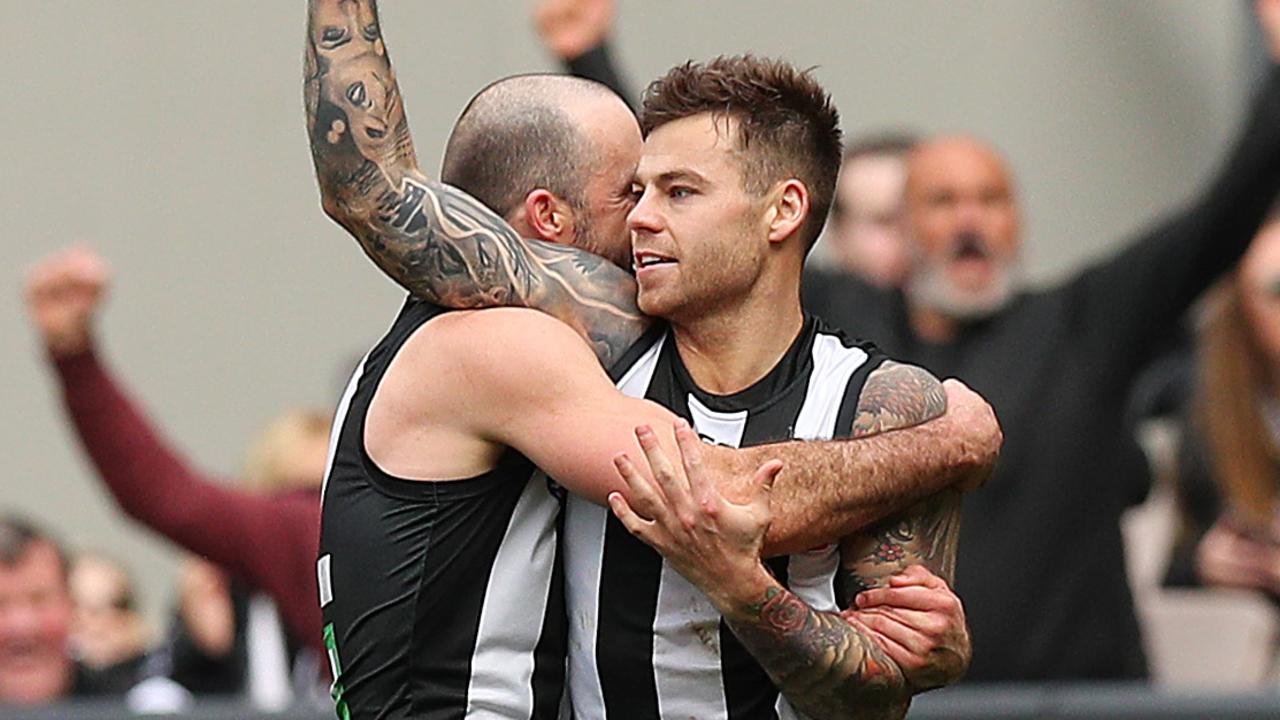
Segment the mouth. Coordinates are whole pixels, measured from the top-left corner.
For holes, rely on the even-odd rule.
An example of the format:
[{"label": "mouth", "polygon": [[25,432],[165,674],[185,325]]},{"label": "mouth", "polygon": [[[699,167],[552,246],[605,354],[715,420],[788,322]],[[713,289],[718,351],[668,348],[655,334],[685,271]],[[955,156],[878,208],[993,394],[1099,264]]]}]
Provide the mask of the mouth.
[{"label": "mouth", "polygon": [[964,233],[957,237],[953,245],[952,258],[958,261],[986,261],[991,259],[991,253],[982,237],[974,233]]},{"label": "mouth", "polygon": [[678,263],[674,258],[649,250],[641,250],[633,253],[633,268],[638,272],[644,269],[665,265],[673,265]]}]

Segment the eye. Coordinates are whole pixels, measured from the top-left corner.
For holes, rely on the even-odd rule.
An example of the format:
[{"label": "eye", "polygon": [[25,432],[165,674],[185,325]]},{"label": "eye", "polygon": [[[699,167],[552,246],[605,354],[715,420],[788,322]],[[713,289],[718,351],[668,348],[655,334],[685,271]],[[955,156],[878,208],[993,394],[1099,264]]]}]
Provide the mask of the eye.
[{"label": "eye", "polygon": [[690,197],[696,194],[695,190],[686,186],[671,186],[668,190],[669,197],[676,199],[682,199]]},{"label": "eye", "polygon": [[358,107],[363,107],[367,98],[367,93],[364,83],[358,81],[348,86],[346,93],[347,99],[354,105]]},{"label": "eye", "polygon": [[346,28],[338,26],[328,26],[323,29],[320,42],[321,47],[328,49],[333,49],[344,45],[351,40]]},{"label": "eye", "polygon": [[372,23],[362,28],[362,34],[365,40],[372,42],[379,38],[379,29],[377,23]]},{"label": "eye", "polygon": [[632,184],[625,192],[626,197],[633,202],[638,202],[643,195],[644,191],[642,186],[638,184]]}]

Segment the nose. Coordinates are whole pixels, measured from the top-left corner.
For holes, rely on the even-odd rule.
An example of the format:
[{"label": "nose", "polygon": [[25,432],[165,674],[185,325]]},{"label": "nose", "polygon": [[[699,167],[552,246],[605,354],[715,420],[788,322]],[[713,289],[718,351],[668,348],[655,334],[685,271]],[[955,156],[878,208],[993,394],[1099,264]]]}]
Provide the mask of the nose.
[{"label": "nose", "polygon": [[656,193],[650,188],[646,188],[634,207],[627,216],[627,226],[629,231],[656,233],[660,231],[662,226],[662,218],[657,211],[655,199]]}]

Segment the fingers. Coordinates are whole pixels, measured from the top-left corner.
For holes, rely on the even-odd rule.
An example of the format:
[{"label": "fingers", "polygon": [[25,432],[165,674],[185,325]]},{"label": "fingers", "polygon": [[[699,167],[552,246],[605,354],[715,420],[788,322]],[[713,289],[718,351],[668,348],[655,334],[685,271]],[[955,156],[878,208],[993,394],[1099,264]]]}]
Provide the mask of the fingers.
[{"label": "fingers", "polygon": [[628,531],[642,540],[648,541],[646,536],[654,525],[653,521],[647,520],[637,515],[625,498],[619,492],[611,492],[607,499],[611,510]]},{"label": "fingers", "polygon": [[[940,644],[916,627],[929,622],[923,618],[912,615],[905,619],[889,611],[871,610],[869,611],[858,611],[857,617],[865,626],[897,645],[906,652],[916,657],[919,662],[923,662],[929,653]],[[941,636],[941,632],[934,632],[933,636]]]},{"label": "fingers", "polygon": [[946,582],[923,565],[917,564],[908,566],[905,570],[888,577],[890,587],[903,587],[913,585],[920,585],[941,590],[949,590]]},{"label": "fingers", "polygon": [[636,437],[647,459],[655,481],[665,497],[669,505],[687,526],[693,520],[694,504],[688,479],[683,470],[683,465],[677,469],[671,462],[662,448],[655,433],[649,426],[643,425],[636,428]]},{"label": "fingers", "polygon": [[706,511],[714,511],[721,497],[718,488],[706,478],[703,469],[703,454],[702,441],[683,418],[678,418],[674,424],[675,437],[693,500]]},{"label": "fingers", "polygon": [[669,510],[659,488],[651,481],[640,473],[628,456],[624,452],[614,457],[614,463],[615,469],[623,480],[628,490],[628,494],[630,498],[629,509],[633,508],[648,519],[656,519],[667,514]]}]

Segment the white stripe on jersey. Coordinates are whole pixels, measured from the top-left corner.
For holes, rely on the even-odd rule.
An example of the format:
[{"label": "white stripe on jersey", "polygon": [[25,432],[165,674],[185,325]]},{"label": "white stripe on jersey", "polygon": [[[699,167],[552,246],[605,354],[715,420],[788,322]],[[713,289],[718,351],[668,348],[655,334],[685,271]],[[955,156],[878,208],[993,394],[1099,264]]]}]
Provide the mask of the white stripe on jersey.
[{"label": "white stripe on jersey", "polygon": [[542,630],[554,568],[556,521],[560,505],[549,489],[546,476],[538,471],[528,482],[512,513],[510,521],[490,570],[480,617],[472,663],[466,717],[470,720],[509,718],[514,707],[519,709],[518,717],[531,717],[533,713],[533,690],[534,654],[527,650],[537,646]]},{"label": "white stripe on jersey", "polygon": [[[562,541],[568,615],[568,683],[574,715],[581,718],[602,718],[606,716],[596,657],[598,629],[600,572],[604,551],[603,539],[609,510],[570,493],[565,506],[565,527]],[[649,385],[668,334],[664,333],[624,374],[617,383],[618,390],[631,397],[643,397]]]},{"label": "white stripe on jersey", "polygon": [[363,373],[369,355],[365,355],[355,369],[344,391],[336,410],[332,423],[321,493],[321,504],[322,504],[332,470],[336,450],[349,409],[350,404],[355,393],[360,379]]},{"label": "white stripe on jersey", "polygon": [[[693,717],[711,720],[726,720],[728,715],[720,665],[720,613],[706,596],[664,561],[662,569],[654,628],[653,666],[661,717]],[[695,431],[701,436],[721,445],[739,447],[748,416],[747,411],[721,412],[710,409],[690,393],[687,400]]]}]

